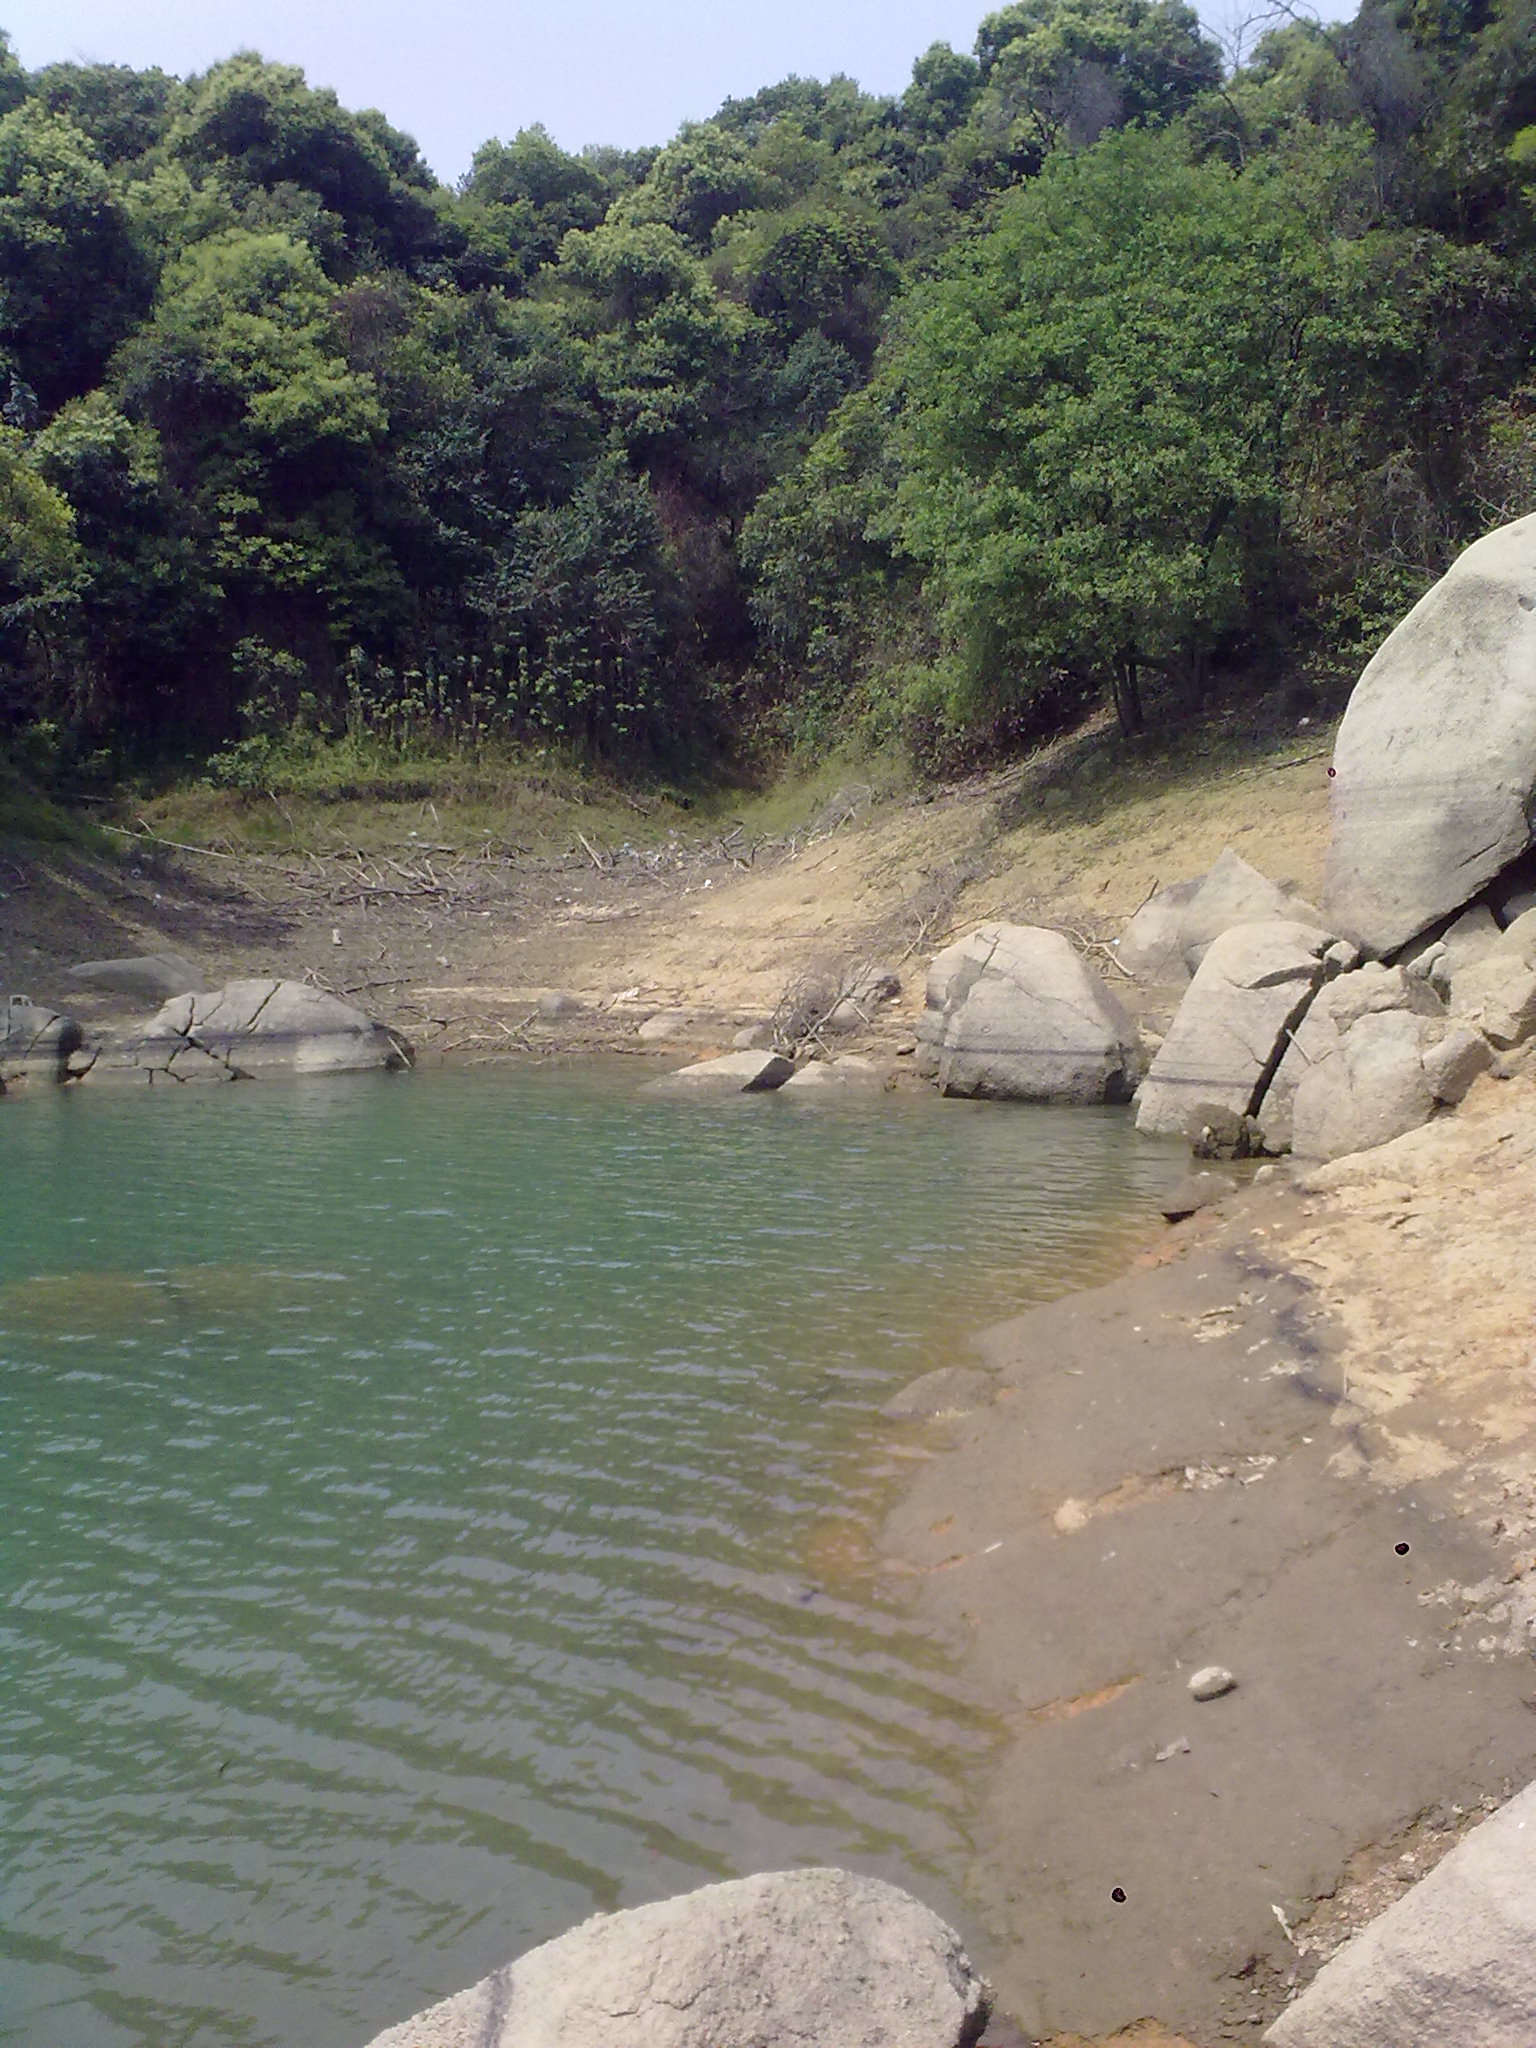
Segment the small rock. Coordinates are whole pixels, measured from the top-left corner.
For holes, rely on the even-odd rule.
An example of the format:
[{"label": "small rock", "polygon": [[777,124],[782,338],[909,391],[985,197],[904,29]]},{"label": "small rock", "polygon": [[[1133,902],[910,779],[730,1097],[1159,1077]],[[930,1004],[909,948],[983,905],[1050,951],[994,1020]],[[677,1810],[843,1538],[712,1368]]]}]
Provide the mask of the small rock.
[{"label": "small rock", "polygon": [[1190,1753],[1191,1746],[1187,1738],[1181,1736],[1156,1752],[1154,1760],[1158,1762],[1166,1761],[1178,1755]]},{"label": "small rock", "polygon": [[759,1092],[780,1088],[795,1071],[793,1062],[782,1055],[765,1051],[741,1051],[694,1063],[649,1085],[653,1088],[667,1090],[713,1090],[730,1093]]},{"label": "small rock", "polygon": [[1212,1665],[1198,1670],[1188,1679],[1187,1690],[1196,1701],[1209,1701],[1223,1696],[1236,1688],[1238,1681],[1232,1672],[1223,1667]]},{"label": "small rock", "polygon": [[70,978],[90,988],[161,1003],[182,994],[206,992],[206,982],[197,967],[183,957],[168,952],[139,956],[82,962],[68,969]]},{"label": "small rock", "polygon": [[546,1019],[556,1019],[580,1013],[585,1006],[579,997],[565,991],[547,991],[539,996],[537,1004],[538,1015]]},{"label": "small rock", "polygon": [[1159,1205],[1161,1214],[1171,1223],[1181,1220],[1237,1192],[1237,1182],[1226,1176],[1207,1172],[1199,1172],[1185,1177],[1163,1197]]},{"label": "small rock", "polygon": [[642,1042],[661,1042],[685,1036],[697,1027],[699,1020],[696,1012],[688,1010],[665,1010],[653,1014],[638,1026],[637,1035]]},{"label": "small rock", "polygon": [[773,1047],[773,1026],[765,1021],[745,1026],[734,1033],[731,1043],[735,1050],[764,1050]]}]

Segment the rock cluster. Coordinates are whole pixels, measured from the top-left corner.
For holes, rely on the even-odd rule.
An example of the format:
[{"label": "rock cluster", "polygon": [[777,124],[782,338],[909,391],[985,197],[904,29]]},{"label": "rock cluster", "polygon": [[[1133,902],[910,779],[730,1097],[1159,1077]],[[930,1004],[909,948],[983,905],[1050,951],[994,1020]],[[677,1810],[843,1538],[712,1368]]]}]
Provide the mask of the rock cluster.
[{"label": "rock cluster", "polygon": [[[306,984],[268,978],[235,981],[220,990],[178,993],[144,1024],[88,1043],[79,1022],[12,996],[0,1016],[0,1080],[63,1082],[91,1077],[152,1083],[242,1079],[272,1073],[317,1074],[400,1068],[412,1064],[411,1049],[395,1034],[343,1000]],[[140,960],[88,963],[81,980],[119,993],[155,988],[162,975],[175,980],[196,972],[172,956],[147,956]]]},{"label": "rock cluster", "polygon": [[984,2031],[992,2000],[953,1930],[917,1900],[889,1883],[832,1869],[812,1868],[753,1876],[586,1922],[500,1969],[473,1987],[376,2037],[370,2048],[613,2048],[789,2048],[789,2044],[826,2044],[826,2048],[971,2048]]}]

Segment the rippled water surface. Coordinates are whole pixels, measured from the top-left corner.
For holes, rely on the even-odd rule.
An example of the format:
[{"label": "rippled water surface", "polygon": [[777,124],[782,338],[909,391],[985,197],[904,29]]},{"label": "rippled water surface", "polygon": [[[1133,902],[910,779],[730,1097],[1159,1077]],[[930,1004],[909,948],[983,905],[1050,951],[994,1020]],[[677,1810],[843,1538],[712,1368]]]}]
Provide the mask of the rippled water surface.
[{"label": "rippled water surface", "polygon": [[1010,1110],[886,1097],[844,1108],[767,1098],[689,1105],[638,1094],[632,1073],[481,1073],[5,1103],[0,1111],[0,1887],[0,2040],[30,2048],[343,2048],[588,1914],[757,1868],[828,1859],[908,1882],[942,1905],[962,1866],[967,1778],[991,1739],[949,1664],[868,1566],[865,1539],[914,1445],[875,1411],[907,1378],[953,1357],[962,1333],[1102,1270],[1108,1241],[1143,1219],[1165,1167],[1116,1113]]}]

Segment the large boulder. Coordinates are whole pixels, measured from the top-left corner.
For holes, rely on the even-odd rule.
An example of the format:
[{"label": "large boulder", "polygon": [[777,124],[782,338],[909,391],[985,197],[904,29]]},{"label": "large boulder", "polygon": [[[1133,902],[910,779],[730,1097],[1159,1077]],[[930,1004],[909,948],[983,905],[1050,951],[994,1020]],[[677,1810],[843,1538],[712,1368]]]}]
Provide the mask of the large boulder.
[{"label": "large boulder", "polygon": [[1116,959],[1134,978],[1145,983],[1179,986],[1187,985],[1191,972],[1184,959],[1183,919],[1187,910],[1203,885],[1204,876],[1159,887],[1132,916],[1115,945]]},{"label": "large boulder", "polygon": [[1423,1061],[1438,1034],[1434,1021],[1400,1008],[1366,1013],[1350,1026],[1334,1054],[1308,1069],[1296,1089],[1292,1111],[1291,1149],[1301,1158],[1327,1161],[1382,1145],[1429,1121],[1438,1101]]},{"label": "large boulder", "polygon": [[148,1002],[162,1003],[179,995],[205,992],[207,983],[198,968],[181,956],[169,953],[152,954],[79,963],[67,970],[71,979],[90,989],[129,996]]},{"label": "large boulder", "polygon": [[1475,1828],[1438,1866],[1348,1943],[1264,2035],[1271,2048],[1525,2048],[1536,2039],[1536,1787],[1532,1785]]},{"label": "large boulder", "polygon": [[747,1877],[585,1923],[500,1969],[482,1982],[376,2037],[369,2048],[682,2048],[968,2048],[979,2039],[990,2013],[990,1995],[952,1929],[910,1895],[883,1881],[824,1867]]},{"label": "large boulder", "polygon": [[1224,932],[1246,923],[1282,920],[1323,927],[1325,920],[1288,882],[1274,883],[1230,847],[1224,850],[1205,876],[1159,888],[1130,919],[1116,946],[1116,959],[1140,982],[1169,989],[1186,987],[1212,942]]},{"label": "large boulder", "polygon": [[1339,955],[1329,935],[1313,926],[1285,919],[1240,925],[1217,936],[1204,956],[1138,1095],[1137,1128],[1152,1134],[1189,1135],[1213,1108],[1241,1119],[1255,1114],[1296,1028]]},{"label": "large boulder", "polygon": [[1325,922],[1321,913],[1304,900],[1290,883],[1274,883],[1229,847],[1220,855],[1184,909],[1178,932],[1186,966],[1192,975],[1215,939],[1240,925],[1285,920],[1321,929]]},{"label": "large boulder", "polygon": [[23,996],[11,996],[0,1011],[0,1082],[15,1080],[62,1082],[70,1078],[72,1057],[80,1053],[84,1038],[79,1023]]},{"label": "large boulder", "polygon": [[1042,928],[999,923],[983,925],[936,956],[929,969],[926,1010],[918,1028],[920,1069],[936,1079],[946,1095],[1082,1104],[1127,1100],[1139,1065],[1139,1035],[1130,1017],[1061,933]]},{"label": "large boulder", "polygon": [[127,1050],[128,1063],[150,1078],[241,1078],[274,1072],[310,1074],[397,1068],[410,1065],[410,1052],[396,1036],[341,999],[306,984],[264,979],[238,981],[212,993],[180,995],[163,1005],[142,1037]]},{"label": "large boulder", "polygon": [[1291,1148],[1294,1100],[1303,1079],[1338,1053],[1349,1030],[1365,1015],[1402,1010],[1431,1019],[1444,1018],[1444,1007],[1427,978],[1370,960],[1354,971],[1343,974],[1321,989],[1290,1036],[1290,1042],[1256,1113],[1267,1151],[1281,1152]]},{"label": "large boulder", "polygon": [[1331,831],[1324,905],[1331,922],[1370,954],[1389,954],[1461,906],[1532,845],[1536,811],[1536,514],[1499,529],[1469,547],[1384,642],[1356,685],[1336,738]]}]

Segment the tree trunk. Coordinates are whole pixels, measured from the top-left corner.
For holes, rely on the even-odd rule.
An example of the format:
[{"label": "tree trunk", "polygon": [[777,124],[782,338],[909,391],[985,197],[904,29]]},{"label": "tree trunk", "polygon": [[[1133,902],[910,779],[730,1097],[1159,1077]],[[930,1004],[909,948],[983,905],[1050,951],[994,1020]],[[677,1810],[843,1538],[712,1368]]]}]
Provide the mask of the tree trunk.
[{"label": "tree trunk", "polygon": [[1143,713],[1139,683],[1138,663],[1133,655],[1126,653],[1117,658],[1113,669],[1113,694],[1115,707],[1122,735],[1129,738],[1138,735],[1143,731]]}]

